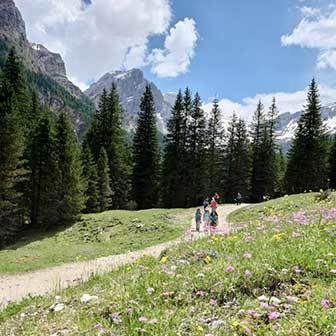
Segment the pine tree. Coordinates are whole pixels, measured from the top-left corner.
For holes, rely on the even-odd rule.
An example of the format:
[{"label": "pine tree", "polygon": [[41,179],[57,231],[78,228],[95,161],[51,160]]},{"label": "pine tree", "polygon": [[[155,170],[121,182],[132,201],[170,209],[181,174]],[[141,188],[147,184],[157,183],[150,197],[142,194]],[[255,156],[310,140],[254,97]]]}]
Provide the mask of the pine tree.
[{"label": "pine tree", "polygon": [[101,150],[97,165],[98,175],[98,194],[99,210],[102,212],[108,210],[111,206],[112,202],[112,198],[111,197],[112,193],[110,185],[110,176],[108,160],[107,154],[105,149],[103,147]]},{"label": "pine tree", "polygon": [[17,184],[18,180],[22,174],[18,168],[23,150],[23,131],[21,127],[20,118],[13,90],[6,78],[3,77],[0,88],[0,246],[4,244],[16,234],[23,222],[22,214],[18,206],[21,195],[17,189]]},{"label": "pine tree", "polygon": [[208,122],[207,132],[208,148],[207,160],[208,166],[208,180],[207,191],[208,195],[212,195],[217,192],[221,189],[222,183],[223,168],[222,164],[223,160],[224,134],[221,123],[221,113],[217,99],[215,99],[213,103],[213,107],[211,111],[210,118]]},{"label": "pine tree", "polygon": [[179,90],[172,112],[172,113],[167,125],[168,131],[166,138],[166,144],[164,154],[162,174],[162,201],[164,206],[168,208],[175,207],[183,207],[185,202],[184,188],[181,174],[183,170],[182,164],[183,150],[182,132],[184,123],[184,111],[183,96],[181,90]]},{"label": "pine tree", "polygon": [[59,199],[58,212],[59,224],[65,224],[70,223],[78,219],[80,213],[84,206],[83,187],[82,178],[81,180],[82,173],[79,150],[75,141],[74,133],[70,124],[68,116],[65,112],[61,112],[58,118],[56,126],[56,153],[58,162],[59,178],[55,183],[58,188],[58,201]]},{"label": "pine tree", "polygon": [[203,109],[202,108],[202,102],[198,93],[196,93],[194,99],[190,117],[189,136],[189,158],[188,167],[191,175],[190,181],[185,183],[189,187],[188,193],[190,200],[188,206],[195,206],[201,203],[203,199],[206,186],[207,171],[206,156],[206,121]]},{"label": "pine tree", "polygon": [[24,178],[25,173],[22,167],[22,155],[24,148],[24,132],[22,120],[22,113],[23,107],[21,104],[21,69],[16,57],[14,48],[9,55],[3,71],[0,83],[0,245],[2,245],[14,237],[16,233],[21,227],[25,219],[24,214],[22,193],[20,190],[20,184]]},{"label": "pine tree", "polygon": [[235,196],[234,186],[234,182],[233,173],[234,173],[233,168],[235,156],[235,148],[237,140],[237,122],[238,122],[236,114],[234,113],[229,123],[228,132],[228,139],[227,144],[224,151],[224,160],[223,164],[224,170],[223,187],[224,193],[224,197],[226,201],[230,201],[232,202]]},{"label": "pine tree", "polygon": [[130,151],[127,145],[124,132],[122,128],[122,112],[116,87],[113,83],[110,93],[104,91],[100,99],[99,108],[96,114],[91,128],[88,133],[86,138],[90,146],[95,162],[99,159],[101,148],[105,148],[108,158],[110,173],[110,179],[112,194],[112,209],[127,208],[130,195],[131,181],[130,182],[131,172],[131,158]]},{"label": "pine tree", "polygon": [[41,117],[32,135],[30,150],[30,158],[29,162],[31,173],[31,188],[30,201],[31,207],[30,216],[32,225],[36,227],[45,228],[51,227],[57,222],[58,194],[58,164],[55,149],[55,136],[48,111],[46,112]]},{"label": "pine tree", "polygon": [[133,191],[136,203],[139,209],[146,209],[155,207],[158,205],[159,195],[160,163],[158,137],[156,122],[153,94],[149,85],[147,85],[140,104],[140,111],[136,132],[133,143],[133,157],[134,161],[133,176]]},{"label": "pine tree", "polygon": [[82,173],[84,185],[85,207],[85,213],[93,213],[98,211],[100,207],[99,206],[99,198],[98,181],[98,177],[97,166],[94,161],[89,147],[85,141],[84,142],[82,148],[82,157],[83,173]]},{"label": "pine tree", "polygon": [[265,177],[264,163],[265,157],[265,153],[264,146],[267,141],[269,141],[264,113],[264,108],[263,104],[259,101],[254,115],[251,134],[252,138],[252,159],[251,182],[251,200],[255,202],[261,202],[265,194],[265,185],[264,181]]},{"label": "pine tree", "polygon": [[249,143],[247,134],[246,125],[243,119],[239,119],[233,114],[229,129],[229,139],[226,147],[226,151],[224,159],[225,174],[224,175],[224,181],[225,201],[233,202],[238,192],[245,198],[248,196],[249,183],[250,163]]},{"label": "pine tree", "polygon": [[325,132],[321,116],[321,107],[319,97],[318,87],[314,79],[313,79],[310,85],[307,97],[307,104],[298,122],[298,127],[290,150],[288,156],[288,163],[285,177],[286,189],[287,193],[298,193],[311,190],[316,191],[327,186],[328,173],[327,172],[327,144]]}]

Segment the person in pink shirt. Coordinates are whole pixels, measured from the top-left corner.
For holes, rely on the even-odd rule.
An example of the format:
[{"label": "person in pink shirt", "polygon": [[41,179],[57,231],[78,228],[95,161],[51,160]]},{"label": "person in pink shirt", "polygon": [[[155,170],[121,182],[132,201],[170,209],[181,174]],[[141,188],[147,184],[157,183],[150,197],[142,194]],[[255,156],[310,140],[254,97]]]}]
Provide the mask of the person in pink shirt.
[{"label": "person in pink shirt", "polygon": [[216,210],[218,206],[218,204],[215,198],[213,197],[211,201],[210,206],[213,210]]}]

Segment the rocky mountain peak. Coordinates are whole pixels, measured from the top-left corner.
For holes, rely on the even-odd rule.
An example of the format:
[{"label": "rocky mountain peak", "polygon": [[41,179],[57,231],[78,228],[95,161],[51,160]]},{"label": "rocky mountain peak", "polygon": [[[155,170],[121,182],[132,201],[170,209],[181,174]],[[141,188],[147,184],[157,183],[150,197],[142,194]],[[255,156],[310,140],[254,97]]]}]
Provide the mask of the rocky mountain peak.
[{"label": "rocky mountain peak", "polygon": [[125,71],[115,71],[107,73],[100,78],[97,82],[92,84],[89,89],[85,91],[86,95],[98,106],[99,99],[104,89],[109,91],[113,83],[115,83],[119,94],[121,104],[125,113],[125,127],[130,130],[134,130],[140,109],[139,107],[141,98],[144,92],[146,85],[150,84],[153,94],[155,107],[157,114],[158,124],[161,131],[164,132],[167,119],[170,114],[171,108],[170,102],[166,102],[164,96],[154,83],[148,81],[144,76],[143,72],[139,69],[132,69]]},{"label": "rocky mountain peak", "polygon": [[0,34],[9,42],[15,43],[23,47],[26,45],[27,41],[25,26],[25,24],[20,12],[16,6],[13,0],[0,0]]}]

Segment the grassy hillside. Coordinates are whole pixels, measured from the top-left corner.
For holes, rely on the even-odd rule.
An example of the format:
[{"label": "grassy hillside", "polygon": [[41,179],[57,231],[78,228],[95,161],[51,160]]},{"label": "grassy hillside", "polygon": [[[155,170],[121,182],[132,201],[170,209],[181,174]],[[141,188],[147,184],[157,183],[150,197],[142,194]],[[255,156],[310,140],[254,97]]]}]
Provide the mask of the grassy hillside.
[{"label": "grassy hillside", "polygon": [[82,220],[70,227],[63,230],[21,238],[19,242],[5,250],[0,251],[0,273],[14,273],[38,269],[63,263],[93,259],[97,257],[106,256],[132,251],[178,238],[190,226],[191,210],[170,210],[156,209],[158,210],[134,211],[110,211],[99,214],[82,215]]},{"label": "grassy hillside", "polygon": [[[165,253],[160,260],[146,257],[132,266],[122,267],[112,273],[97,277],[81,286],[63,291],[55,306],[55,297],[35,298],[9,307],[0,314],[0,335],[110,335],[126,336],[141,335],[170,336],[205,335],[209,336],[234,335],[330,336],[336,333],[336,224],[336,201],[332,200],[321,204],[316,204],[311,194],[287,197],[248,209],[238,211],[231,216],[236,231],[227,237],[215,236],[189,244],[183,244]],[[98,296],[86,304],[81,302],[83,294]]]}]

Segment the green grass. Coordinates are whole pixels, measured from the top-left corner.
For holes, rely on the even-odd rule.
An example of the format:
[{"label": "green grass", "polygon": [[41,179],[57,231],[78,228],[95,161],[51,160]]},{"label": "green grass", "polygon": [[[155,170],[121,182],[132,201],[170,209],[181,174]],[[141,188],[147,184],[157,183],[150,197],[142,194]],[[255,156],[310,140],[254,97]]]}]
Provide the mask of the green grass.
[{"label": "green grass", "polygon": [[83,215],[82,220],[72,226],[60,231],[34,235],[33,237],[22,237],[18,243],[0,252],[0,274],[22,272],[34,270],[69,262],[88,260],[100,257],[123,253],[136,250],[178,238],[190,225],[192,210],[182,210],[177,209],[171,210],[155,209],[142,211],[110,211],[99,214],[93,214]]},{"label": "green grass", "polygon": [[[32,299],[10,306],[0,313],[0,335],[93,335],[136,336],[140,335],[171,336],[225,335],[242,336],[246,335],[289,336],[333,336],[336,331],[336,276],[334,272],[336,268],[336,200],[316,204],[311,194],[287,197],[247,209],[238,210],[231,217],[235,231],[227,237],[215,236],[187,244],[182,244],[164,253],[159,260],[147,256],[133,265],[122,267],[108,274],[92,278],[88,283],[60,292],[65,309],[54,313],[50,308],[55,301],[53,296]],[[83,304],[79,300],[84,293],[97,296],[99,300]]]}]

